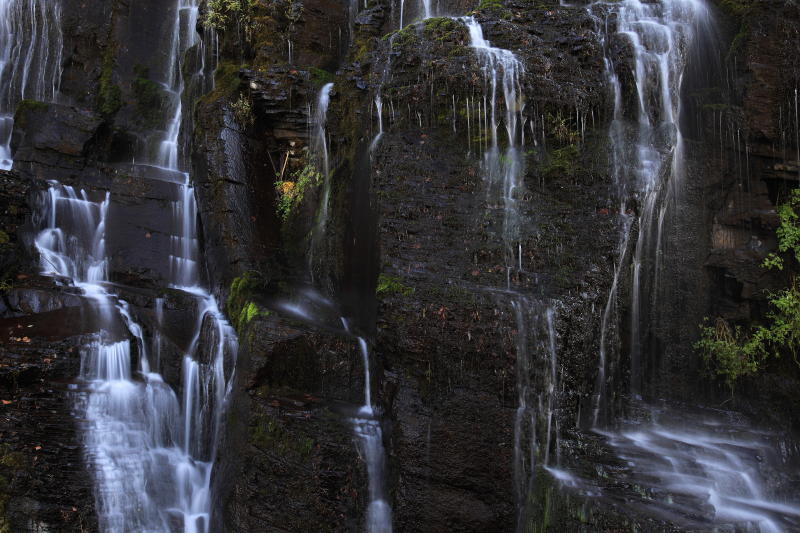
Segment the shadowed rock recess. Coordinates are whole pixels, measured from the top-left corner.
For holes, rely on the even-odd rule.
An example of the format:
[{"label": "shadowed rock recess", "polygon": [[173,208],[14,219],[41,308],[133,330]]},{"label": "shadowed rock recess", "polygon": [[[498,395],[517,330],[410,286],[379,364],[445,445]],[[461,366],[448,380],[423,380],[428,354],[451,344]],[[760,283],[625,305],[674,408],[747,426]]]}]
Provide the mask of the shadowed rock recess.
[{"label": "shadowed rock recess", "polygon": [[779,247],[780,210],[800,183],[800,3],[790,0],[199,0],[0,0],[0,533],[85,532],[133,533],[394,532],[800,532],[800,365],[788,348],[731,384],[696,346],[704,319],[728,333],[770,323],[775,293],[795,285],[797,262],[786,252],[782,271],[761,266]]}]

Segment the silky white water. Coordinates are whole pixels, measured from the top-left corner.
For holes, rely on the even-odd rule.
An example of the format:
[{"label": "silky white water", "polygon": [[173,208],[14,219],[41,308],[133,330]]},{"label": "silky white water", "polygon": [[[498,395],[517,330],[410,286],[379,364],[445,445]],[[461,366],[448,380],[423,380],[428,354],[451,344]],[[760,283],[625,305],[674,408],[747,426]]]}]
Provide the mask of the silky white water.
[{"label": "silky white water", "polygon": [[330,158],[326,127],[328,106],[330,102],[330,94],[334,86],[334,83],[327,83],[320,89],[313,118],[311,146],[313,155],[317,162],[317,167],[323,179],[323,191],[320,203],[314,238],[319,239],[324,233],[329,215],[331,186],[330,179]]},{"label": "silky white water", "polygon": [[[663,0],[651,3],[638,0],[627,0],[614,4],[598,2],[588,8],[593,12],[615,13],[616,19],[616,36],[605,36],[606,40],[620,36],[630,44],[633,54],[633,70],[636,93],[636,116],[625,116],[622,99],[622,88],[612,58],[606,58],[606,76],[614,92],[614,116],[609,134],[612,146],[612,169],[620,201],[620,214],[623,230],[632,227],[626,207],[630,200],[637,204],[637,222],[638,232],[632,256],[630,323],[631,388],[634,395],[642,393],[641,372],[643,352],[642,337],[649,320],[653,319],[647,311],[653,308],[659,289],[658,279],[663,249],[663,224],[666,214],[680,197],[684,171],[684,144],[679,121],[681,105],[680,90],[690,51],[700,33],[708,33],[712,25],[708,9],[702,0]],[[605,319],[601,336],[601,364],[605,364],[607,330],[611,324]],[[617,293],[614,283],[607,307],[609,314]],[[620,251],[627,247],[628,232],[622,231]],[[604,18],[601,27],[610,27]]]},{"label": "silky white water", "polygon": [[[554,309],[527,297],[515,290],[512,283],[512,276],[521,277],[524,273],[522,239],[528,222],[522,212],[521,202],[524,191],[524,168],[521,151],[524,140],[523,130],[525,101],[521,83],[525,68],[513,52],[492,46],[485,38],[481,27],[473,17],[462,17],[462,21],[469,31],[471,46],[475,52],[484,77],[483,109],[479,109],[475,124],[491,142],[484,149],[482,165],[487,194],[487,205],[490,210],[502,210],[502,239],[506,272],[506,293],[510,295],[515,327],[514,337],[516,358],[517,400],[514,422],[514,489],[517,513],[516,525],[517,531],[527,531],[528,498],[533,489],[538,457],[542,467],[548,468],[553,463],[557,463],[559,446],[556,420],[558,372]],[[501,153],[500,144],[501,125],[505,126],[506,148]],[[550,455],[554,449],[556,458]]]},{"label": "silky white water", "polygon": [[[522,133],[524,98],[519,79],[524,73],[524,66],[511,51],[494,47],[485,39],[480,24],[472,17],[461,17],[461,21],[466,25],[470,36],[470,44],[478,59],[484,75],[485,85],[484,91],[490,108],[486,114],[490,117],[484,128],[491,139],[491,144],[484,153],[483,172],[487,185],[487,195],[491,206],[499,198],[503,212],[503,240],[505,247],[505,263],[509,274],[518,262],[516,256],[517,252],[522,256],[521,232],[524,221],[520,208],[519,201],[524,189],[523,177],[524,169],[520,152]],[[499,147],[498,134],[501,124],[505,126],[507,146],[502,155]]]},{"label": "silky white water", "polygon": [[[213,462],[236,351],[236,337],[210,294],[202,287],[199,266],[200,259],[196,223],[197,209],[189,175],[180,171],[179,139],[183,122],[181,99],[184,86],[180,60],[188,48],[200,43],[196,30],[198,7],[196,1],[180,0],[174,5],[170,57],[163,74],[172,113],[158,140],[153,164],[179,173],[184,180],[176,184],[172,203],[173,227],[163,229],[171,233],[169,255],[169,285],[186,293],[195,302],[196,320],[193,338],[182,357],[180,398],[160,375],[162,339],[159,332],[147,340],[128,305],[108,289],[107,218],[112,205],[109,193],[79,190],[53,182],[44,196],[38,217],[41,229],[35,240],[43,272],[66,278],[81,289],[97,310],[97,332],[83,348],[80,380],[84,385],[76,403],[83,422],[86,455],[95,479],[96,505],[100,530],[111,533],[158,532],[210,533],[213,500],[211,486]],[[156,297],[154,304],[158,324],[163,326],[164,300]]]},{"label": "silky white water", "polygon": [[56,101],[61,78],[63,38],[61,28],[61,8],[59,0],[0,0],[0,169],[10,169],[13,163],[10,145],[15,111],[19,102],[26,99],[44,102]]},{"label": "silky white water", "polygon": [[[661,0],[657,2],[625,1],[616,3],[596,2],[587,9],[598,16],[599,28],[615,28],[616,34],[603,35],[605,41],[622,37],[631,46],[635,87],[635,115],[627,117],[622,100],[623,89],[611,56],[605,59],[607,80],[614,93],[614,113],[609,135],[612,147],[611,166],[619,202],[620,234],[614,278],[601,319],[598,377],[593,400],[592,422],[596,429],[607,423],[603,402],[607,392],[609,353],[619,350],[613,336],[620,279],[629,264],[631,269],[630,336],[631,392],[635,400],[643,391],[643,365],[648,354],[642,338],[654,317],[649,311],[657,306],[660,270],[663,260],[664,220],[680,198],[684,172],[684,144],[680,124],[682,79],[695,41],[714,27],[707,6],[700,0]],[[759,464],[769,454],[772,444],[767,435],[749,429],[745,423],[722,413],[698,416],[675,409],[656,409],[636,404],[649,411],[644,421],[624,421],[622,431],[598,430],[627,465],[628,483],[646,488],[653,514],[692,529],[736,524],[766,533],[794,530],[799,510],[796,504],[780,502],[766,487],[765,474],[779,459]],[[631,251],[629,245],[631,238],[636,239]],[[639,234],[630,234],[635,226]]]},{"label": "silky white water", "polygon": [[[210,463],[193,464],[184,452],[178,431],[181,417],[178,399],[159,374],[152,372],[141,329],[132,319],[126,302],[120,300],[107,290],[108,263],[105,248],[109,193],[94,193],[94,198],[84,190],[78,190],[52,182],[43,196],[41,217],[44,227],[34,239],[43,272],[70,280],[79,287],[97,310],[97,332],[81,351],[81,379],[84,393],[78,395],[78,410],[84,421],[84,447],[95,477],[98,521],[102,531],[117,532],[171,532],[169,524],[175,517],[183,521],[185,531],[203,531],[209,519],[204,509],[186,498],[185,480],[188,464],[194,476],[210,475]],[[133,364],[131,340],[138,356],[138,365]]]},{"label": "silky white water", "polygon": [[650,408],[648,423],[625,422],[619,432],[602,432],[627,466],[626,482],[641,487],[650,495],[654,512],[690,529],[707,528],[735,525],[763,533],[783,533],[800,529],[800,501],[777,498],[766,482],[767,474],[781,470],[780,448],[773,434],[754,430],[734,414],[721,411],[685,412],[671,408]]}]

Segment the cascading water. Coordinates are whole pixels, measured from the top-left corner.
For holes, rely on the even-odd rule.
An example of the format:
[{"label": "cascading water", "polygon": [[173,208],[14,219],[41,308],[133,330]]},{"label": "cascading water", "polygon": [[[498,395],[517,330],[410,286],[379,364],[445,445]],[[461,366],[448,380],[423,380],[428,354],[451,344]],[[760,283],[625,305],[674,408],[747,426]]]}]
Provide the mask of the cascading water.
[{"label": "cascading water", "polygon": [[[520,85],[520,76],[524,74],[524,67],[511,51],[494,47],[484,38],[482,28],[472,16],[460,19],[468,28],[470,36],[470,43],[480,61],[486,83],[486,91],[491,107],[489,111],[491,123],[488,127],[488,133],[491,137],[491,145],[484,155],[484,172],[487,181],[489,199],[500,197],[504,214],[502,239],[505,246],[505,263],[507,267],[510,289],[510,272],[522,259],[522,246],[520,240],[522,226],[524,222],[519,206],[519,198],[523,191],[523,166],[520,153],[519,145],[522,134],[521,127],[523,123],[522,113],[524,106],[523,94]],[[507,147],[501,156],[497,135],[502,119],[507,135]],[[505,108],[503,115],[498,109],[501,91]]]},{"label": "cascading water", "polygon": [[[127,304],[107,290],[106,219],[110,206],[110,193],[95,199],[97,193],[77,192],[71,187],[51,182],[40,217],[42,229],[35,241],[43,271],[71,280],[98,309],[97,332],[82,351],[81,381],[86,385],[83,393],[77,394],[79,411],[85,421],[85,448],[95,477],[98,520],[101,530],[115,533],[162,532],[209,533],[212,509],[211,476],[221,418],[232,372],[225,373],[229,357],[236,353],[236,337],[211,296],[200,284],[195,200],[188,174],[179,172],[179,137],[183,121],[181,101],[183,86],[181,58],[189,47],[200,44],[196,32],[198,5],[188,0],[179,0],[175,8],[171,58],[164,73],[173,112],[159,142],[155,163],[182,176],[173,205],[175,232],[171,239],[169,285],[194,297],[198,309],[194,336],[184,355],[182,369],[182,396],[180,400],[158,372],[160,355],[160,335],[146,343],[142,329],[134,320]],[[160,323],[163,300],[156,299],[156,314]],[[152,360],[146,346],[156,346],[157,356]],[[134,354],[139,362],[134,372]]]},{"label": "cascading water", "polygon": [[[589,7],[590,13],[599,13],[600,26],[611,32],[604,36],[604,47],[608,50],[610,40],[623,38],[631,45],[635,88],[635,117],[626,116],[622,86],[611,57],[606,58],[607,79],[614,92],[614,114],[609,134],[613,149],[611,163],[620,203],[620,240],[617,265],[607,303],[602,313],[598,376],[593,405],[593,424],[596,429],[606,423],[605,401],[610,350],[617,350],[612,338],[618,290],[624,268],[631,264],[630,340],[631,392],[635,400],[644,393],[643,358],[648,355],[644,339],[657,317],[652,313],[658,296],[664,220],[680,198],[684,169],[684,150],[680,124],[682,78],[694,40],[712,27],[708,9],[701,0],[662,0],[656,3],[628,0],[618,3],[597,2]],[[599,431],[627,464],[628,484],[646,487],[656,497],[650,508],[653,514],[688,528],[709,527],[747,524],[763,532],[781,532],[796,528],[800,510],[795,504],[777,502],[764,485],[764,467],[752,459],[759,456],[774,469],[781,459],[769,456],[769,436],[749,429],[732,415],[719,412],[688,417],[682,408],[641,406],[646,422],[624,421],[622,432]],[[629,253],[629,238],[637,239]]]},{"label": "cascading water", "polygon": [[[81,351],[81,382],[85,384],[82,393],[77,394],[78,411],[85,423],[85,449],[95,477],[98,521],[101,530],[112,532],[171,532],[177,520],[186,532],[208,531],[209,505],[207,491],[196,491],[195,487],[208,487],[211,471],[211,460],[202,461],[186,453],[193,436],[181,435],[182,417],[178,399],[159,374],[153,371],[141,328],[132,318],[127,303],[107,291],[108,260],[105,254],[106,222],[110,202],[108,192],[94,200],[83,190],[78,194],[72,187],[51,183],[43,198],[43,209],[40,214],[44,227],[35,240],[42,271],[70,280],[81,289],[97,310],[97,332]],[[134,371],[132,347],[138,359],[138,368]]]},{"label": "cascading water", "polygon": [[781,448],[773,435],[752,430],[734,414],[721,411],[691,412],[692,423],[687,423],[686,413],[671,409],[653,408],[649,412],[652,423],[646,424],[626,423],[619,433],[602,432],[628,466],[627,483],[645,488],[653,497],[651,512],[689,530],[709,529],[715,526],[748,524],[763,533],[782,533],[800,529],[800,504],[778,500],[771,494],[764,480],[764,471],[781,460],[775,456]]},{"label": "cascading water", "polygon": [[26,99],[53,103],[57,98],[62,68],[62,40],[60,4],[58,0],[0,0],[0,169],[10,169],[13,163],[10,145],[15,110],[20,101]]},{"label": "cascading water", "polygon": [[[624,252],[632,222],[626,208],[630,201],[636,204],[638,233],[632,257],[632,281],[630,315],[631,392],[635,395],[642,394],[642,352],[645,330],[652,316],[642,314],[643,304],[651,304],[658,294],[658,269],[662,252],[662,230],[666,212],[678,199],[684,170],[683,139],[680,128],[680,88],[689,53],[697,33],[711,27],[709,11],[701,0],[665,0],[655,3],[645,3],[638,0],[627,0],[618,4],[596,3],[589,10],[605,10],[616,14],[615,35],[605,36],[606,41],[621,37],[627,40],[633,51],[633,70],[636,93],[636,117],[626,117],[623,107],[622,90],[613,60],[606,57],[607,80],[614,91],[614,116],[610,130],[610,138],[613,149],[612,168],[620,200],[620,215],[623,219],[620,251]],[[617,283],[614,283],[604,315],[601,343],[601,363],[605,364],[607,330],[611,324],[607,319],[616,298]],[[625,265],[621,260],[618,269]]]}]

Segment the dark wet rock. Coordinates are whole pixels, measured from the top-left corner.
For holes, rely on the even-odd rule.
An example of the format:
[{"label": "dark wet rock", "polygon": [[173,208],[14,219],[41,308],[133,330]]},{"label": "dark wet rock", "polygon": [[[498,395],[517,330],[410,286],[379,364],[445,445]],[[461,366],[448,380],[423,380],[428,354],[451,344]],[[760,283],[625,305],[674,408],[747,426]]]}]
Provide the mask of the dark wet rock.
[{"label": "dark wet rock", "polygon": [[363,529],[363,514],[366,507],[366,473],[363,458],[358,456],[349,420],[363,401],[363,370],[359,367],[360,355],[353,339],[313,331],[306,326],[289,322],[272,314],[253,318],[241,333],[235,387],[218,465],[218,486],[226,495],[221,521],[232,531],[354,531]]},{"label": "dark wet rock", "polygon": [[0,275],[4,283],[11,283],[27,266],[26,251],[22,239],[24,231],[21,231],[26,223],[30,212],[26,201],[29,193],[29,185],[15,173],[0,171],[0,233]]},{"label": "dark wet rock", "polygon": [[39,320],[47,315],[62,314],[52,317],[52,321],[62,321],[70,315],[55,311],[34,318],[27,316],[0,320],[0,394],[3,406],[0,416],[0,437],[2,441],[0,468],[0,503],[0,525],[13,532],[54,531],[72,532],[96,530],[91,480],[85,466],[78,423],[74,416],[75,392],[69,390],[68,385],[78,373],[80,362],[79,347],[81,338],[73,336],[80,333],[80,326],[73,323],[73,329],[64,331],[60,338],[54,337],[50,322]]},{"label": "dark wet rock", "polygon": [[16,166],[28,168],[33,165],[66,169],[77,169],[81,168],[102,121],[92,113],[67,106],[56,104],[30,103],[19,108],[16,113],[12,147]]}]

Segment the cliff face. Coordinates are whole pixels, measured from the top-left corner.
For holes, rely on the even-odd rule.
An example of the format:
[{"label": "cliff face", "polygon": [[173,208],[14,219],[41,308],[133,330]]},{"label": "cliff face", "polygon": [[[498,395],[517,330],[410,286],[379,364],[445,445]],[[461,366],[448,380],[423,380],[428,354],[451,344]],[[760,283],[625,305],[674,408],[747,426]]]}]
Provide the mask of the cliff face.
[{"label": "cliff face", "polygon": [[[482,170],[483,153],[491,141],[476,124],[486,120],[486,76],[463,23],[441,17],[410,25],[423,6],[405,5],[402,30],[398,4],[380,0],[355,8],[341,1],[309,0],[302,2],[254,2],[205,37],[218,59],[190,49],[184,64],[216,74],[213,91],[200,77],[187,93],[184,104],[194,110],[184,129],[185,160],[196,186],[207,279],[239,334],[239,362],[213,478],[220,503],[213,531],[361,531],[369,498],[366,459],[354,442],[352,421],[364,399],[364,367],[355,335],[368,339],[373,404],[379,408],[387,465],[387,487],[396,531],[510,531],[520,522],[539,529],[668,531],[678,526],[648,517],[641,493],[611,476],[626,467],[591,430],[602,317],[619,257],[618,205],[609,160],[613,103],[605,71],[607,54],[619,65],[622,82],[631,91],[630,50],[603,38],[604,27],[581,6],[562,6],[556,1],[484,3],[473,13],[491,44],[513,50],[524,68],[519,80],[524,99],[523,183],[516,199],[522,225],[514,249],[519,271],[509,275],[501,205]],[[78,375],[81,335],[92,332],[74,288],[38,276],[32,249],[38,194],[50,178],[94,192],[110,191],[109,234],[112,279],[148,333],[165,331],[161,373],[179,388],[181,355],[190,341],[196,310],[192,301],[165,287],[176,175],[129,162],[148,147],[163,104],[155,76],[166,56],[163,1],[85,3],[63,0],[64,68],[60,103],[19,106],[14,133],[15,167],[2,177],[0,260],[3,270],[0,358],[1,400],[0,531],[94,531],[93,502],[68,385]],[[729,394],[707,372],[692,346],[705,315],[744,324],[759,320],[766,310],[765,292],[787,281],[758,267],[775,245],[776,206],[798,179],[796,127],[800,14],[792,3],[765,0],[751,3],[719,2],[718,53],[692,59],[684,86],[687,173],[682,201],[666,221],[664,285],[646,341],[654,356],[645,366],[646,396],[719,405]],[[736,389],[736,409],[797,430],[797,367],[782,359]],[[621,269],[617,317],[608,333],[620,347],[608,361],[608,418],[630,413],[628,338],[630,275]],[[310,122],[320,88],[333,82],[327,119],[330,173],[322,176]],[[541,468],[545,456],[603,489],[604,499],[565,487]],[[528,430],[515,432],[522,386],[534,413]],[[455,2],[438,5],[440,12],[463,14],[477,6]],[[326,181],[330,184],[329,217],[319,223]],[[165,300],[163,320],[153,314],[156,297]],[[518,341],[524,336],[530,357],[521,362]],[[519,460],[519,447],[536,457]]]}]

